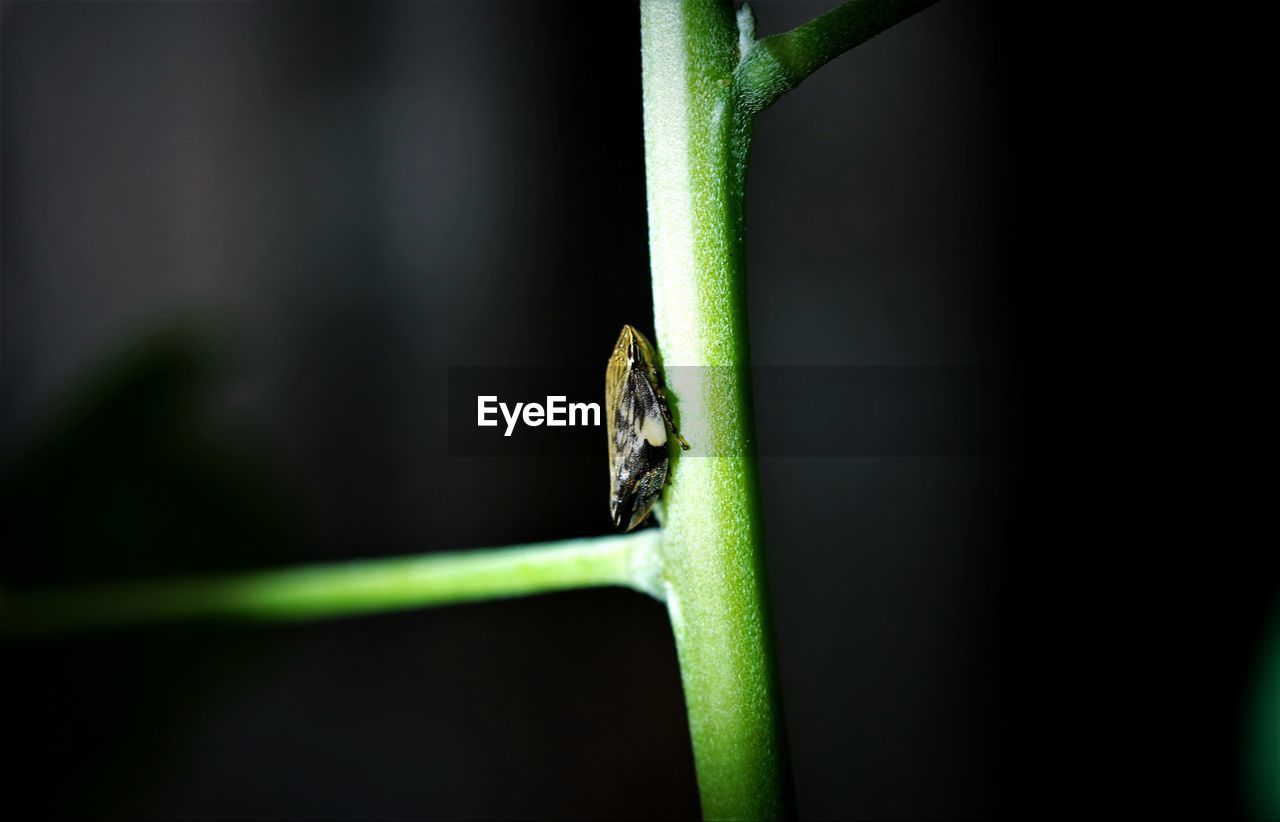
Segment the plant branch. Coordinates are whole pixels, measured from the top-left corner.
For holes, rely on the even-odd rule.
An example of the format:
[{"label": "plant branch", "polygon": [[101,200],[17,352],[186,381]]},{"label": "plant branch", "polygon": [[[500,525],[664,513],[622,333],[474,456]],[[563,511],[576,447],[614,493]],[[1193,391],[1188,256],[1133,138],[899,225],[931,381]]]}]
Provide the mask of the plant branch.
[{"label": "plant branch", "polygon": [[840,6],[791,31],[758,40],[749,37],[737,72],[739,89],[745,104],[755,112],[762,111],[816,70],[834,58],[931,5],[938,0],[847,0]]},{"label": "plant branch", "polygon": [[116,627],[194,618],[284,621],[319,619],[529,595],[559,590],[603,586],[624,586],[657,596],[659,529],[645,529],[631,534],[532,544],[507,548],[395,557],[203,577],[67,587],[22,593],[0,598],[0,635],[24,635]]},{"label": "plant branch", "polygon": [[732,79],[739,60],[739,29],[729,0],[641,0],[645,149],[655,330],[674,414],[692,449],[684,454],[673,448],[669,487],[665,488],[662,556],[668,608],[678,653],[703,814],[708,819],[777,819],[788,815],[791,807],[787,749],[768,607],[756,479],[743,243],[743,198],[752,114],[741,105]]},{"label": "plant branch", "polygon": [[692,449],[684,455],[673,449],[670,482],[664,493],[662,578],[679,658],[703,814],[708,819],[776,819],[793,813],[785,729],[771,626],[756,475],[744,244],[744,198],[746,173],[754,116],[828,60],[930,4],[933,0],[854,0],[789,33],[757,41],[749,6],[735,13],[730,0],[641,0],[646,182],[655,329],[673,412]]}]

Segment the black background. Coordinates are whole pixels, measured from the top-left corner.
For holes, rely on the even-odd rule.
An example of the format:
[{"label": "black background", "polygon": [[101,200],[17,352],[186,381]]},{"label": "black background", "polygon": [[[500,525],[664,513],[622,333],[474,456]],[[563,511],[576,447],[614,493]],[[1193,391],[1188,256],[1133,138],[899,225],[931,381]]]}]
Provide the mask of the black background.
[{"label": "black background", "polygon": [[[35,3],[3,7],[3,288],[4,582],[13,586],[499,545],[608,532],[602,468],[578,459],[449,458],[447,368],[602,364],[622,322],[650,330],[637,25],[633,4],[400,3]],[[1131,400],[1151,383],[1146,270],[1091,243],[1135,160],[1128,143],[1097,149],[1111,112],[1079,105],[1088,47],[1060,62],[1043,48],[1070,20],[982,0],[948,0],[826,67],[758,120],[747,208],[753,358],[761,366],[983,366],[1006,372],[1020,423],[1017,452],[997,458],[768,458],[760,468],[774,612],[800,814],[812,818],[966,816],[1013,812],[1242,811],[1240,746],[1248,676],[1276,589],[1272,554],[1222,528],[1199,529],[1210,498],[1186,492],[1205,477],[1158,432],[1161,414]],[[138,817],[639,817],[696,815],[697,801],[673,647],[661,607],[626,591],[594,591],[325,624],[250,629],[199,624],[6,646],[5,738],[19,760],[3,776],[7,800],[45,814]],[[758,3],[759,33],[782,31],[825,9],[824,3]],[[760,419],[781,418],[792,398],[760,394]],[[1086,163],[1100,183],[1082,196],[1066,183]],[[762,448],[786,431],[761,425]]]}]

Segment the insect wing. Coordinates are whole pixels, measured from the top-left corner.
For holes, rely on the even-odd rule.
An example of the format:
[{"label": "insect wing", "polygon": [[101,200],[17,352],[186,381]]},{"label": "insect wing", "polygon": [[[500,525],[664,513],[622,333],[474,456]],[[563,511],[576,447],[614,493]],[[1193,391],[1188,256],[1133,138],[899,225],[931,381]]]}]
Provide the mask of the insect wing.
[{"label": "insect wing", "polygon": [[669,456],[665,421],[660,409],[654,387],[643,370],[633,368],[626,378],[626,388],[620,400],[614,422],[616,430],[614,453],[615,460],[614,489],[611,504],[615,525],[629,531],[644,521],[661,492],[666,479]]},{"label": "insect wing", "polygon": [[643,522],[661,492],[668,470],[667,422],[642,337],[628,326],[624,328],[610,361],[606,382],[606,418],[610,445],[611,515],[616,527],[629,531]]}]

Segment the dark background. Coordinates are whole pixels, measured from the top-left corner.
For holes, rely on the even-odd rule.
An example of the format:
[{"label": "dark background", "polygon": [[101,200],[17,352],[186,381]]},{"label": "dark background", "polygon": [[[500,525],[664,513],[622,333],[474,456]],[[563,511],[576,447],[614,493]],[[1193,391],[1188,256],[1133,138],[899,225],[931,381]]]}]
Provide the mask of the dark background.
[{"label": "dark background", "polygon": [[[5,4],[2,19],[4,584],[19,586],[488,546],[607,533],[603,457],[451,458],[447,447],[448,367],[602,364],[624,321],[650,331],[637,20],[634,3],[97,3]],[[753,357],[759,366],[981,367],[1012,375],[1004,387],[1021,446],[998,457],[767,458],[760,467],[772,595],[800,815],[811,818],[968,816],[1017,811],[1169,810],[1238,813],[1246,688],[1275,584],[1271,567],[1211,542],[1188,563],[1155,527],[1182,516],[1169,500],[1149,518],[1139,452],[1088,436],[1101,414],[1133,422],[1114,395],[1093,390],[1102,326],[1075,308],[1115,297],[1116,272],[1063,265],[1089,214],[1055,196],[1075,144],[1045,138],[1080,128],[1081,114],[1039,81],[1039,43],[1061,23],[981,0],[948,0],[827,66],[758,119],[747,207]],[[695,816],[698,804],[671,635],[660,605],[626,591],[591,591],[339,622],[269,628],[187,625],[5,646],[6,800],[44,814],[137,817],[516,818]],[[762,450],[785,454],[793,397],[759,394]],[[762,35],[798,25],[830,4],[755,3]]]}]

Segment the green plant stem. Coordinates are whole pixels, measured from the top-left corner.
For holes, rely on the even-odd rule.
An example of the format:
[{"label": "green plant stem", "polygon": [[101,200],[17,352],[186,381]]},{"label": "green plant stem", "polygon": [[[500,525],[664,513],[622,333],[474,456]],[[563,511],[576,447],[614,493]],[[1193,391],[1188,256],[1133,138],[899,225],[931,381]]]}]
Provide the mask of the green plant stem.
[{"label": "green plant stem", "polygon": [[676,414],[692,450],[676,459],[665,494],[663,561],[669,611],[677,646],[703,812],[707,818],[766,819],[785,816],[790,808],[787,752],[767,604],[756,481],[742,236],[745,168],[751,126],[750,113],[740,106],[733,75],[738,62],[738,32],[731,3],[708,0],[642,0],[642,55],[650,245],[656,333]]},{"label": "green plant stem", "polygon": [[933,4],[938,0],[848,0],[838,7],[791,31],[765,38],[744,53],[740,74],[742,92],[750,107],[757,111],[763,110],[783,94],[797,86],[802,80],[835,57]]},{"label": "green plant stem", "polygon": [[932,0],[854,0],[789,33],[757,41],[749,6],[736,13],[728,0],[641,0],[645,146],[655,330],[675,414],[692,451],[674,455],[670,484],[664,493],[662,562],[667,604],[677,645],[703,812],[707,818],[770,819],[789,815],[793,809],[782,707],[770,623],[756,478],[744,250],[745,178],[754,116],[828,60],[930,4]]},{"label": "green plant stem", "polygon": [[24,635],[107,628],[181,619],[228,618],[247,620],[310,620],[521,596],[568,589],[604,586],[622,586],[661,596],[656,583],[660,530],[646,529],[629,534],[526,545],[517,547],[385,558],[222,575],[63,588],[28,592],[0,599],[0,635]]}]

